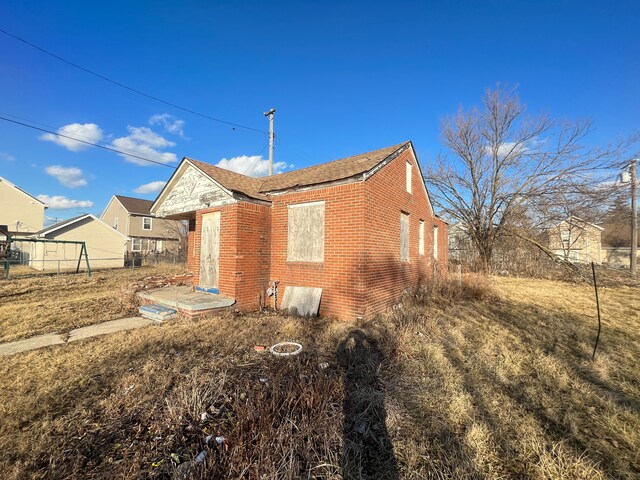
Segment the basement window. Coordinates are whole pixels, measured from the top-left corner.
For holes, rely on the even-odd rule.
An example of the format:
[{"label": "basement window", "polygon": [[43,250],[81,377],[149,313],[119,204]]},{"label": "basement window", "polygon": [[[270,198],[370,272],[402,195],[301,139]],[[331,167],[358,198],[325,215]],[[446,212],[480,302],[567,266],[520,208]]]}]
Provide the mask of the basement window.
[{"label": "basement window", "polygon": [[150,217],[144,217],[143,220],[143,230],[151,230],[152,228],[152,218]]},{"label": "basement window", "polygon": [[407,162],[406,165],[406,190],[408,193],[412,193],[412,167],[411,163]]},{"label": "basement window", "polygon": [[409,260],[409,214],[402,212],[400,220],[400,253],[401,261],[408,262]]},{"label": "basement window", "polygon": [[307,203],[291,205],[288,206],[288,230],[287,253],[287,261],[294,262],[324,262],[324,235],[325,213],[325,201]]}]

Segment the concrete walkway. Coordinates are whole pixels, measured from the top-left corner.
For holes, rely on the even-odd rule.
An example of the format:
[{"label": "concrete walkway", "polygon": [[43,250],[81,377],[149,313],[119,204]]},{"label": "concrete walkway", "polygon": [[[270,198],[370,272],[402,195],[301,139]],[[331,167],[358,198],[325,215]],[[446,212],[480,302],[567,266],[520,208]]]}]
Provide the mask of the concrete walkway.
[{"label": "concrete walkway", "polygon": [[22,340],[0,344],[0,357],[29,351],[44,347],[62,344],[113,333],[139,328],[150,325],[156,325],[160,323],[140,317],[132,317],[109,321],[72,330],[67,334],[62,334],[54,333],[41,335]]}]

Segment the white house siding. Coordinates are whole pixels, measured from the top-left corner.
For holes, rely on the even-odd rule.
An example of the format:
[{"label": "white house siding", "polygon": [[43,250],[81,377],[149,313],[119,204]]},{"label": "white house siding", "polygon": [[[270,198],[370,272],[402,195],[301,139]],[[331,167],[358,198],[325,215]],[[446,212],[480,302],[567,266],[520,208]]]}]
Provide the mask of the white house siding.
[{"label": "white house siding", "polygon": [[28,232],[35,232],[43,229],[45,205],[3,180],[0,180],[0,225],[7,225],[9,231]]},{"label": "white house siding", "polygon": [[186,213],[208,208],[212,206],[221,205],[235,202],[232,196],[223,190],[212,180],[199,170],[189,164],[181,176],[177,179],[165,198],[161,200],[158,207],[154,213],[159,216],[164,217]]},{"label": "white house siding", "polygon": [[[124,267],[125,237],[118,233],[114,229],[102,222],[89,217],[50,233],[46,235],[46,239],[53,240],[76,241],[83,241],[86,243],[91,269]],[[31,267],[40,270],[70,270],[76,268],[81,249],[81,245],[46,243],[35,243],[33,247],[30,262]],[[82,257],[81,268],[85,270],[86,264]]]}]

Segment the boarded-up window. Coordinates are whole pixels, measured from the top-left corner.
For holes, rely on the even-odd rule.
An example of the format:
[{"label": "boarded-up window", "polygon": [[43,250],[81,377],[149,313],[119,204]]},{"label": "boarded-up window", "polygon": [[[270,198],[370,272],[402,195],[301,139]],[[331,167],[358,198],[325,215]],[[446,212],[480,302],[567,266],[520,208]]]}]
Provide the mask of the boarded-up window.
[{"label": "boarded-up window", "polygon": [[420,220],[419,229],[419,253],[420,255],[424,255],[424,250],[425,252],[424,245],[424,237],[425,229],[424,220]]},{"label": "boarded-up window", "polygon": [[433,255],[436,260],[438,257],[438,226],[434,226],[433,229]]},{"label": "boarded-up window", "polygon": [[409,261],[409,214],[403,212],[401,213],[400,232],[400,256],[402,261]]},{"label": "boarded-up window", "polygon": [[323,262],[324,258],[324,202],[314,202],[302,204],[290,205],[288,209],[288,236],[287,261],[310,262]]},{"label": "boarded-up window", "polygon": [[412,193],[412,167],[411,163],[407,162],[406,165],[406,190],[408,193]]}]

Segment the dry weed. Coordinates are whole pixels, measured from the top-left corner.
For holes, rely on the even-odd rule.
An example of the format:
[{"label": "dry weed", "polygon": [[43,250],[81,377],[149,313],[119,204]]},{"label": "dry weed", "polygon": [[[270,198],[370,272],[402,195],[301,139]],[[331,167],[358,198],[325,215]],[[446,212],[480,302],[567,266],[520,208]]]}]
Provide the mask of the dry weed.
[{"label": "dry weed", "polygon": [[95,272],[91,278],[83,274],[39,275],[22,278],[11,278],[7,280],[0,280],[0,342],[7,342],[30,337],[35,335],[54,332],[63,333],[80,327],[135,314],[138,303],[134,293],[145,277],[156,276],[170,277],[183,271],[181,266],[164,265],[157,267],[145,267],[134,270],[126,269],[103,270]]},{"label": "dry weed", "polygon": [[[203,451],[208,452],[204,462],[192,470],[196,478],[294,479],[431,478],[631,479],[640,477],[640,381],[636,364],[640,349],[638,289],[627,287],[603,288],[604,329],[595,363],[590,358],[596,323],[591,287],[544,280],[500,278],[479,286],[440,285],[411,297],[385,317],[357,326],[328,321],[280,317],[273,314],[227,315],[194,321],[186,320],[5,358],[0,368],[0,472],[3,478],[169,478]],[[306,348],[300,356],[283,360],[252,349],[255,344],[270,345],[283,340],[300,341]]]}]

